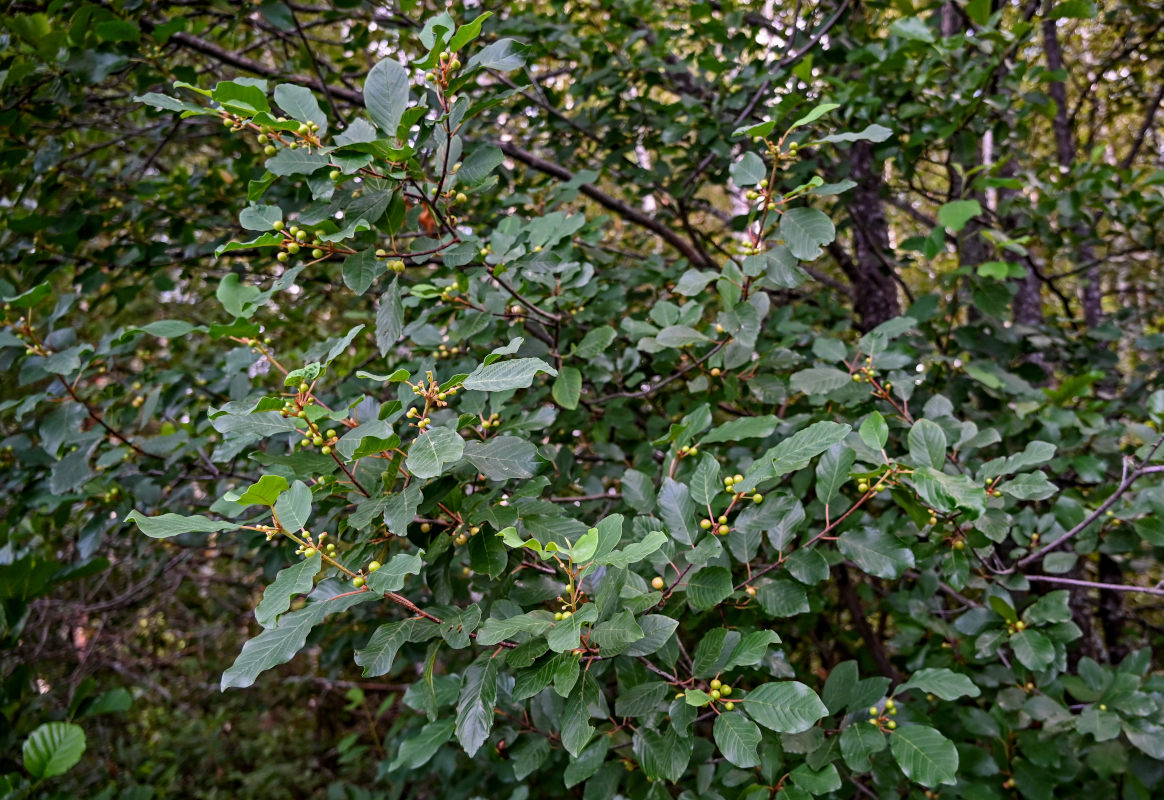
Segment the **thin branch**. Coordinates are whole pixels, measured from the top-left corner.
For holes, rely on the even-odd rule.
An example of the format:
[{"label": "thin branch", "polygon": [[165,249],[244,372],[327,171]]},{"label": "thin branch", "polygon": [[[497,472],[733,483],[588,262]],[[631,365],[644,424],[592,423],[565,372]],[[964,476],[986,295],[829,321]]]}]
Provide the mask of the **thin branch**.
[{"label": "thin branch", "polygon": [[1150,466],[1151,460],[1157,451],[1164,443],[1163,434],[1152,446],[1138,469],[1127,472],[1116,490],[1097,508],[1080,523],[1043,547],[1020,559],[1014,566],[999,574],[1011,574],[1017,569],[1041,559],[1044,555],[1069,541],[1088,527],[1105,513],[1132,485],[1135,481],[1147,474],[1164,473],[1164,466]]},{"label": "thin branch", "polygon": [[1164,588],[1156,587],[1144,587],[1132,585],[1107,583],[1043,575],[1026,575],[1026,579],[1030,581],[1058,584],[1112,591],[1164,596]]}]

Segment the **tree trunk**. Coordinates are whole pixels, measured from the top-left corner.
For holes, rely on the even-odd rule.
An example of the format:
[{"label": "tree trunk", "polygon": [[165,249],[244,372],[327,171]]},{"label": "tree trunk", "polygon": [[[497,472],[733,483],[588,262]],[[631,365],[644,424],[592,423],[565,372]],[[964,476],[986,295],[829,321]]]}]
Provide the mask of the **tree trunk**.
[{"label": "tree trunk", "polygon": [[839,259],[840,265],[853,287],[852,295],[860,330],[867,331],[902,313],[895,276],[888,231],[888,224],[882,197],[884,182],[879,166],[874,160],[871,142],[856,142],[851,152],[851,178],[857,183],[848,211],[853,225],[854,259]]},{"label": "tree trunk", "polygon": [[[1071,229],[1078,241],[1074,248],[1078,256],[1078,263],[1093,265],[1080,275],[1083,281],[1081,300],[1085,324],[1092,329],[1103,322],[1101,275],[1090,240],[1090,232],[1084,224],[1076,223]],[[1076,153],[1076,142],[1067,114],[1068,110],[1065,81],[1051,81],[1048,87],[1048,93],[1056,104],[1056,112],[1052,125],[1056,149],[1057,160],[1061,169],[1068,170],[1072,168]],[[1057,33],[1057,20],[1048,19],[1043,22],[1044,47],[1048,71],[1056,72],[1064,69],[1061,49]]]}]

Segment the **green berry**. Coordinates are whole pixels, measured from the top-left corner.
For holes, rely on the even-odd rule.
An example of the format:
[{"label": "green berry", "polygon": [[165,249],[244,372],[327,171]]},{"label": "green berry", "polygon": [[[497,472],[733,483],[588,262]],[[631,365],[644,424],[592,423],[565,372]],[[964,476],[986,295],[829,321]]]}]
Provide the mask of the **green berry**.
[{"label": "green berry", "polygon": [[329,173],[329,177],[332,181],[336,181],[340,178],[342,173],[338,170],[331,170]]},{"label": "green berry", "polygon": [[720,691],[722,696],[726,697],[731,695],[732,691],[732,687],[726,685],[721,687]]},{"label": "green berry", "polygon": [[272,226],[274,230],[279,231],[283,230],[286,224],[281,220],[276,220]]},{"label": "green berry", "polygon": [[373,560],[368,564],[367,571],[370,573],[375,572],[381,568],[381,563],[377,561]]},{"label": "green berry", "polygon": [[711,689],[716,690],[720,689],[723,683],[718,679],[713,679],[709,685]]},{"label": "green berry", "polygon": [[274,156],[277,151],[276,146],[268,144],[264,148],[264,154],[268,156]]},{"label": "green berry", "polygon": [[292,241],[287,247],[287,252],[294,254],[298,254],[301,249],[300,245]]},{"label": "green berry", "polygon": [[322,258],[325,254],[323,250],[318,248],[312,249],[312,258],[317,259]]},{"label": "green berry", "polygon": [[313,547],[309,547],[304,550],[303,554],[306,558],[310,558],[317,554],[318,551]]},{"label": "green berry", "polygon": [[363,587],[365,583],[365,578],[358,576],[352,580],[352,586],[358,589]]},{"label": "green berry", "polygon": [[323,444],[323,438],[319,435],[312,437],[312,445],[319,446]]},{"label": "green berry", "polygon": [[324,455],[330,455],[332,452],[332,447],[324,445],[321,449],[321,453]]},{"label": "green berry", "polygon": [[727,535],[730,531],[730,527],[725,524],[721,524],[717,529],[717,533],[720,535]]},{"label": "green berry", "polygon": [[710,695],[713,700],[717,700],[721,698],[721,693],[717,690],[711,690]]},{"label": "green berry", "polygon": [[700,522],[700,526],[703,530],[707,530],[712,527],[713,523],[710,519],[705,519]]},{"label": "green berry", "polygon": [[727,711],[731,711],[735,709],[735,704],[729,701],[724,704],[724,709]]},{"label": "green berry", "polygon": [[276,259],[282,263],[286,263],[290,258],[289,253],[282,251],[277,254]]}]

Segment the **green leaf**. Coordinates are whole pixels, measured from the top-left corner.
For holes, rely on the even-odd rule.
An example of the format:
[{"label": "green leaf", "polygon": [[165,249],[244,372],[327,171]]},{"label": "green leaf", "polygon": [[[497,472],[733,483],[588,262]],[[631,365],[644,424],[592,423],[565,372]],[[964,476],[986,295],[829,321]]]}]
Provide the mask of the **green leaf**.
[{"label": "green leaf", "polygon": [[590,639],[601,648],[614,648],[637,641],[643,638],[645,634],[636,621],[632,611],[624,610],[615,615],[610,619],[596,625],[590,635]]},{"label": "green leaf", "polygon": [[776,429],[781,421],[773,415],[764,415],[752,417],[744,417],[726,422],[714,428],[700,439],[700,445],[723,442],[733,442],[753,438],[764,438],[772,434]]},{"label": "green leaf", "polygon": [[953,743],[933,728],[920,725],[904,725],[895,730],[890,737],[890,749],[899,766],[906,777],[926,787],[933,788],[942,784],[955,785],[959,760],[958,753]]},{"label": "green leaf", "polygon": [[690,547],[699,534],[697,522],[695,518],[695,506],[690,496],[690,492],[687,486],[677,482],[668,476],[664,478],[658,494],[659,512],[671,535],[675,540]]},{"label": "green leaf", "polygon": [[442,474],[446,466],[453,464],[461,459],[465,448],[465,442],[460,435],[451,429],[438,427],[427,430],[415,439],[410,448],[405,464],[410,473],[415,477],[422,479],[435,478]]},{"label": "green leaf", "polygon": [[396,756],[388,767],[389,773],[401,768],[416,769],[426,764],[445,743],[452,737],[456,725],[453,719],[431,722],[422,727],[418,734],[401,742]]},{"label": "green leaf", "polygon": [[781,639],[775,631],[769,630],[758,630],[746,634],[732,650],[723,669],[730,670],[738,666],[754,666],[760,663],[771,645],[780,643]]},{"label": "green leaf", "polygon": [[328,120],[313,93],[305,87],[292,84],[278,84],[274,90],[274,99],[277,105],[291,118],[304,123],[315,123],[318,127],[317,134],[321,136],[326,133],[328,126]]},{"label": "green leaf", "polygon": [[790,131],[813,122],[828,113],[840,107],[840,104],[832,103],[825,103],[817,106],[812,109],[806,114],[794,122],[787,130]]},{"label": "green leaf", "polygon": [[672,727],[663,734],[647,726],[642,726],[634,734],[633,749],[645,775],[655,780],[679,781],[686,770],[694,749],[694,737],[681,737]]},{"label": "green leaf", "polygon": [[832,793],[840,789],[842,785],[840,777],[835,765],[830,763],[818,770],[813,768],[808,762],[800,765],[790,773],[790,779],[796,786],[813,795]]},{"label": "green leaf", "polygon": [[492,171],[504,161],[504,152],[493,144],[479,144],[462,160],[461,167],[456,174],[457,180],[465,184],[474,185],[482,182],[489,176]]},{"label": "green leaf", "polygon": [[972,218],[981,214],[982,210],[980,203],[976,200],[957,200],[946,203],[938,209],[938,222],[952,233],[959,233]]},{"label": "green leaf", "polygon": [[888,440],[888,427],[883,416],[877,411],[873,411],[866,418],[859,430],[859,434],[863,442],[873,450],[883,450]]},{"label": "green leaf", "polygon": [[1019,500],[1044,500],[1057,494],[1058,488],[1048,480],[1046,474],[1040,470],[1019,475],[998,485],[998,490]]},{"label": "green leaf", "polygon": [[496,699],[498,674],[496,661],[486,654],[466,670],[457,708],[455,730],[457,738],[468,756],[474,756],[487,739],[492,728],[494,719],[494,706]]},{"label": "green leaf", "polygon": [[1064,19],[1095,19],[1097,14],[1097,8],[1093,0],[1062,0],[1062,2],[1056,3],[1049,11],[1046,18],[1051,20]]},{"label": "green leaf", "polygon": [[798,207],[786,211],[780,219],[779,228],[781,236],[792,255],[801,260],[812,261],[824,253],[821,247],[834,241],[836,234],[834,223],[827,215],[817,209],[805,207]]},{"label": "green leaf", "polygon": [[657,652],[671,637],[678,626],[678,621],[667,616],[656,614],[649,614],[638,619],[638,623],[644,633],[644,638],[632,643],[624,653],[629,656],[646,656]]},{"label": "green leaf", "polygon": [[314,585],[314,576],[320,571],[322,559],[320,553],[316,554],[281,570],[274,581],[264,590],[263,597],[255,611],[256,622],[264,628],[271,628],[277,617],[289,609],[294,595],[309,593]]},{"label": "green leaf", "polygon": [[420,555],[413,553],[397,553],[385,564],[378,570],[367,575],[366,584],[369,590],[376,593],[394,592],[403,588],[407,576],[418,574],[423,567],[423,560]]},{"label": "green leaf", "polygon": [[819,455],[843,439],[851,429],[850,425],[824,421],[816,423],[784,440],[769,451],[772,477],[777,477],[799,470],[807,466],[811,459]]},{"label": "green leaf", "polygon": [[944,431],[935,423],[927,419],[918,419],[908,432],[908,444],[911,456],[915,465],[932,467],[940,471],[945,461],[947,442]]},{"label": "green leaf", "polygon": [[660,331],[656,336],[657,343],[664,347],[681,348],[708,341],[707,337],[689,326],[681,325],[671,325]]},{"label": "green leaf", "polygon": [[713,728],[713,735],[717,746],[728,762],[739,768],[745,769],[757,766],[759,762],[757,748],[762,738],[760,729],[742,714],[731,712],[723,712],[717,716]]},{"label": "green leaf", "polygon": [[46,722],[34,729],[23,745],[23,763],[27,772],[37,781],[62,775],[74,766],[80,759],[86,748],[86,738],[83,729],[76,724],[63,722]]},{"label": "green leaf", "polygon": [[355,651],[354,660],[357,665],[364,668],[363,677],[376,677],[384,675],[390,671],[399,649],[411,639],[415,625],[415,620],[407,619],[380,625],[375,631],[368,641],[364,648]]},{"label": "green leaf", "polygon": [[946,701],[956,700],[963,696],[980,697],[981,691],[968,676],[945,668],[925,668],[914,672],[905,683],[896,688],[893,694],[898,695],[913,689],[935,695]]},{"label": "green leaf", "polygon": [[563,772],[563,778],[564,786],[568,789],[592,777],[598,770],[604,762],[610,747],[610,738],[603,736],[592,742],[586,747],[568,764]]},{"label": "green leaf", "polygon": [[813,367],[796,372],[790,377],[789,384],[792,391],[812,396],[824,395],[850,384],[851,379],[848,373],[832,367]]},{"label": "green leaf", "polygon": [[242,505],[260,505],[273,506],[282,493],[286,492],[290,488],[286,478],[278,475],[265,475],[239,495],[234,501]]},{"label": "green leaf", "polygon": [[705,567],[688,579],[687,588],[688,601],[696,610],[706,610],[716,606],[732,594],[733,588],[730,571],[722,567]]},{"label": "green leaf", "polygon": [[741,634],[737,631],[729,631],[724,628],[713,628],[701,637],[693,655],[691,671],[693,676],[699,678],[707,678],[715,676],[721,672],[731,652],[741,640]]},{"label": "green leaf", "polygon": [[870,768],[869,757],[885,748],[885,735],[878,727],[867,724],[862,724],[864,720],[856,719],[841,732],[840,744],[841,753],[846,765],[855,772],[867,772]]},{"label": "green leaf", "polygon": [[482,535],[475,535],[470,537],[468,546],[471,569],[476,572],[487,574],[492,578],[497,578],[506,568],[508,561],[508,552],[502,542],[496,536]]},{"label": "green leaf", "polygon": [[491,392],[520,388],[528,388],[532,383],[534,376],[541,372],[557,377],[558,372],[539,358],[520,358],[480,366],[464,380],[463,385],[466,389]]},{"label": "green leaf", "polygon": [[297,149],[293,150],[285,148],[280,150],[273,156],[268,158],[265,165],[268,171],[277,176],[309,175],[321,169],[329,166],[331,158],[327,155],[319,152],[311,152],[305,149]]},{"label": "green leaf", "polygon": [[827,449],[817,464],[816,473],[817,478],[816,487],[817,498],[823,503],[828,504],[836,497],[840,490],[848,481],[850,470],[856,458],[855,450],[840,443],[838,443]]},{"label": "green leaf", "polygon": [[894,133],[891,129],[878,124],[872,123],[859,132],[850,132],[828,135],[816,140],[813,144],[832,143],[849,143],[859,141],[883,142]]},{"label": "green leaf", "polygon": [[557,653],[561,653],[578,648],[580,644],[580,636],[583,625],[597,621],[597,607],[592,603],[588,603],[566,619],[555,622],[546,637],[550,649]]},{"label": "green leaf", "polygon": [[365,79],[363,95],[369,118],[388,136],[390,141],[395,141],[401,119],[409,101],[409,79],[407,71],[401,64],[391,59],[383,59],[372,68]]},{"label": "green leaf", "polygon": [[719,476],[720,465],[716,458],[709,453],[703,453],[700,458],[694,473],[691,477],[689,490],[693,501],[700,507],[708,506],[723,490],[723,484]]},{"label": "green leaf", "polygon": [[386,271],[385,263],[375,255],[375,248],[370,247],[346,257],[341,268],[344,283],[350,289],[358,294],[364,294],[378,277]]},{"label": "green leaf", "polygon": [[911,480],[922,500],[932,508],[944,512],[963,511],[970,520],[978,519],[985,511],[986,494],[984,488],[964,475],[952,476],[929,467],[920,467],[913,472]]},{"label": "green leaf", "polygon": [[866,574],[886,579],[897,579],[908,569],[915,565],[914,552],[896,537],[878,528],[866,527],[860,529],[848,530],[841,534],[837,542],[840,552]]},{"label": "green leaf", "polygon": [[616,335],[615,329],[608,325],[602,325],[588,331],[574,350],[574,355],[584,359],[592,359],[604,353],[613,341]]},{"label": "green leaf", "polygon": [[465,67],[466,72],[478,67],[485,69],[508,71],[520,68],[525,62],[525,53],[526,47],[508,38],[503,38],[487,46],[470,58]]},{"label": "green leaf", "polygon": [[621,482],[622,488],[623,500],[634,509],[642,513],[649,513],[654,509],[656,501],[655,490],[650,478],[645,474],[633,469],[628,469],[624,474]]},{"label": "green leaf", "polygon": [[310,518],[312,495],[310,490],[302,481],[296,480],[285,493],[280,494],[274,504],[273,508],[280,525],[286,530],[292,532],[297,532],[303,529]]},{"label": "green leaf", "polygon": [[244,688],[251,686],[261,672],[287,662],[302,648],[311,629],[330,614],[345,611],[358,604],[377,598],[372,592],[360,592],[329,600],[317,600],[298,610],[280,616],[277,626],[268,629],[246,642],[232,666],[223,673],[220,685],[223,691],[231,687]]},{"label": "green leaf", "polygon": [[491,646],[521,634],[541,635],[554,626],[554,617],[550,612],[543,610],[537,610],[504,619],[492,618],[486,619],[477,632],[477,644],[483,646]]},{"label": "green leaf", "polygon": [[380,354],[385,357],[402,335],[404,326],[404,311],[399,288],[399,279],[394,279],[381,297],[376,316],[375,338]]},{"label": "green leaf", "polygon": [[227,531],[239,528],[237,523],[221,520],[215,520],[202,516],[185,516],[173,513],[168,513],[152,517],[148,517],[135,510],[126,517],[127,521],[136,523],[141,532],[153,538],[167,538],[186,533],[199,532],[203,533]]},{"label": "green leaf", "polygon": [[283,220],[282,210],[278,206],[256,205],[249,205],[239,213],[239,223],[245,229],[255,231],[272,231],[275,223]]},{"label": "green leaf", "polygon": [[765,683],[748,693],[744,699],[743,707],[750,717],[763,726],[779,733],[801,733],[811,728],[829,712],[816,693],[804,684],[794,681],[785,681],[777,683]]},{"label": "green leaf", "polygon": [[532,478],[538,467],[537,451],[533,444],[516,436],[504,435],[493,437],[483,442],[477,441],[469,441],[464,444],[463,457],[490,480],[501,481],[516,478]]},{"label": "green leaf", "polygon": [[1047,668],[1055,661],[1055,647],[1049,638],[1038,631],[1027,629],[1010,636],[1010,645],[1018,661],[1028,668],[1034,671],[1040,671]]},{"label": "green leaf", "polygon": [[757,591],[757,599],[767,615],[777,618],[783,618],[808,612],[810,608],[804,587],[789,580],[776,580],[760,586]]},{"label": "green leaf", "polygon": [[577,368],[569,366],[563,366],[560,370],[557,378],[552,387],[552,395],[555,401],[564,408],[570,410],[576,409],[579,403],[582,389],[582,374]]},{"label": "green leaf", "polygon": [[739,161],[735,162],[730,168],[729,173],[733,182],[737,187],[744,188],[755,185],[768,176],[767,167],[759,156],[752,152],[746,152]]}]

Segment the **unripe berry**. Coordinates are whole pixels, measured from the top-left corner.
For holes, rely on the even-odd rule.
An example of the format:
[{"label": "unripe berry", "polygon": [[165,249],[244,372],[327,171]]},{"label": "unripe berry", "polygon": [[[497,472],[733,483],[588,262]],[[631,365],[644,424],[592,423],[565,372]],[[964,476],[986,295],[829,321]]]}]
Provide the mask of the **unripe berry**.
[{"label": "unripe berry", "polygon": [[710,695],[713,700],[717,700],[721,698],[721,693],[717,690],[713,689],[710,693]]},{"label": "unripe berry", "polygon": [[358,589],[363,587],[365,583],[365,578],[358,576],[352,580],[352,586]]},{"label": "unripe berry", "polygon": [[554,616],[555,621],[560,621],[564,618],[561,612],[556,612],[555,611]]},{"label": "unripe berry", "polygon": [[721,687],[720,692],[722,696],[726,697],[731,695],[732,691],[732,687],[726,685]]},{"label": "unripe berry", "polygon": [[282,251],[277,254],[276,258],[279,262],[284,263],[288,262],[290,258],[289,254],[285,251]]},{"label": "unripe berry", "polygon": [[725,515],[720,515],[717,519],[718,524],[722,524],[727,523],[728,519]]},{"label": "unripe berry", "polygon": [[329,173],[329,178],[333,181],[338,180],[342,173],[338,170],[331,170]]},{"label": "unripe berry", "polygon": [[657,576],[651,580],[651,585],[653,589],[659,590],[663,589],[665,584],[663,578]]},{"label": "unripe berry", "polygon": [[724,704],[724,709],[727,711],[731,711],[735,709],[735,704],[729,701]]},{"label": "unripe berry", "polygon": [[279,231],[283,230],[286,224],[281,220],[276,220],[272,226],[274,230]]},{"label": "unripe berry", "polygon": [[426,533],[430,532],[432,527],[431,524],[426,522],[421,524],[420,528],[422,533]]},{"label": "unripe berry", "polygon": [[713,523],[710,519],[705,519],[700,522],[700,526],[703,530],[707,530],[712,527]]},{"label": "unripe berry", "polygon": [[276,146],[268,144],[264,148],[264,154],[268,156],[274,156],[277,151]]},{"label": "unripe berry", "polygon": [[323,250],[318,248],[312,249],[312,258],[317,259],[322,258],[325,254]]},{"label": "unripe berry", "polygon": [[713,377],[719,377],[722,373],[719,367],[710,369],[710,375]]},{"label": "unripe berry", "polygon": [[298,254],[301,249],[300,245],[292,241],[287,247],[287,252],[294,254]]},{"label": "unripe berry", "polygon": [[295,232],[295,238],[301,242],[307,239],[308,235],[306,231],[300,229]]},{"label": "unripe berry", "polygon": [[332,447],[324,445],[321,449],[321,453],[324,455],[330,455],[332,452]]},{"label": "unripe berry", "polygon": [[730,531],[730,527],[725,524],[721,524],[716,531],[720,535],[727,535]]},{"label": "unripe berry", "polygon": [[886,724],[886,728],[890,730],[894,730],[897,726],[895,721],[889,720]]},{"label": "unripe berry", "polygon": [[763,499],[763,495],[757,493],[753,494],[751,498],[753,502],[757,504],[762,503]]},{"label": "unripe berry", "polygon": [[313,547],[310,547],[304,550],[303,554],[306,558],[310,558],[317,554],[318,551]]},{"label": "unripe berry", "polygon": [[310,389],[309,385],[305,382],[301,382],[298,387],[299,393],[305,393]]},{"label": "unripe berry", "polygon": [[709,685],[711,689],[715,690],[721,688],[722,682],[718,679],[713,679]]},{"label": "unripe berry", "polygon": [[326,437],[329,438],[334,438],[336,435],[336,431],[333,429],[328,429],[326,432]]}]

